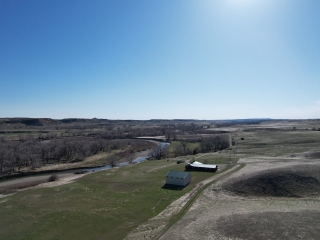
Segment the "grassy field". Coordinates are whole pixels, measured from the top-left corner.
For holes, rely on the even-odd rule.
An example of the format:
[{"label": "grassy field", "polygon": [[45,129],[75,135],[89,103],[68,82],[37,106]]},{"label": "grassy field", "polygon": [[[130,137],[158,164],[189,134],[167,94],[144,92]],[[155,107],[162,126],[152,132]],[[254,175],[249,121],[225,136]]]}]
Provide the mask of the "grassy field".
[{"label": "grassy field", "polygon": [[[165,175],[168,170],[184,170],[184,164],[175,164],[178,159],[195,160],[203,163],[216,164],[226,164],[231,160],[232,165],[237,163],[239,159],[249,157],[245,167],[241,170],[244,176],[252,171],[265,167],[273,166],[266,163],[275,159],[271,157],[284,156],[284,163],[288,161],[287,157],[300,154],[300,158],[289,160],[293,161],[305,161],[305,156],[301,153],[313,150],[320,152],[320,131],[310,131],[313,125],[303,126],[289,124],[285,127],[271,129],[269,124],[265,125],[242,127],[230,133],[236,144],[232,148],[218,152],[184,156],[174,159],[155,160],[94,173],[87,175],[75,182],[70,184],[47,188],[35,188],[19,192],[14,195],[0,199],[0,239],[122,239],[132,230],[164,210],[169,204],[194,188],[196,184],[220,173],[198,172],[192,172],[192,183],[182,190],[176,190],[164,188]],[[213,231],[212,236],[217,236],[218,230],[211,227],[219,223],[217,212],[223,217],[234,212],[249,211],[253,203],[257,204],[257,213],[265,206],[265,211],[270,211],[269,200],[261,201],[225,196],[224,193],[218,194],[211,189],[206,189],[206,194],[194,205],[195,209],[200,208],[199,212],[193,211],[188,212],[190,216],[182,220],[176,227],[176,237],[186,233],[187,238],[191,236],[198,237]],[[103,153],[86,159],[82,164],[104,163],[107,154]],[[287,205],[276,207],[279,201],[273,201],[274,210],[280,212],[286,209]],[[307,202],[313,209],[318,209],[319,201],[312,199],[313,203]],[[181,146],[180,142],[173,142],[170,146],[172,155],[175,147]],[[187,148],[193,149],[199,147],[199,143],[188,143]],[[293,201],[298,204],[305,205],[304,201]],[[253,164],[252,170],[246,170],[250,164]],[[236,223],[243,221],[240,216]],[[258,156],[263,156],[261,163]],[[230,234],[230,238],[237,236]],[[225,218],[227,223],[230,218]],[[243,227],[239,224],[241,231]],[[295,131],[292,126],[296,126]]]},{"label": "grassy field", "polygon": [[83,177],[76,182],[70,184],[48,188],[39,188],[23,191],[7,197],[0,200],[0,225],[0,239],[122,239],[134,228],[160,212],[173,201],[192,189],[198,183],[214,174],[206,172],[192,172],[192,182],[182,190],[172,190],[163,188],[165,176],[168,170],[184,170],[184,165],[169,161],[159,160],[161,161],[149,161],[124,167],[93,173]]},{"label": "grassy field", "polygon": [[[238,154],[242,154],[246,156],[256,155],[273,156],[281,156],[287,154],[292,154],[304,152],[319,147],[320,141],[320,131],[281,131],[283,130],[266,131],[260,130],[262,131],[239,132],[232,135],[236,140],[236,145],[232,150]],[[241,140],[242,137],[245,140]]]},{"label": "grassy field", "polygon": [[194,159],[202,163],[211,164],[217,164],[217,165],[221,164],[225,164],[229,163],[232,164],[236,164],[239,159],[241,155],[228,154],[230,153],[227,152],[223,152],[225,153],[210,153],[201,155],[198,157]]}]

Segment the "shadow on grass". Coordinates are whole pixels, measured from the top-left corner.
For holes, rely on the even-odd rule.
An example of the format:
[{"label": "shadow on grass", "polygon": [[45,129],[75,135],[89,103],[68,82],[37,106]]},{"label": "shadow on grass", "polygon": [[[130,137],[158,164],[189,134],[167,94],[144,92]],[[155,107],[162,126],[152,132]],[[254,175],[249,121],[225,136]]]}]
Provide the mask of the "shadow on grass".
[{"label": "shadow on grass", "polygon": [[183,171],[187,172],[191,172],[189,173],[194,172],[210,172],[214,173],[219,169],[204,169],[198,168],[200,169],[193,168],[195,169],[186,169]]},{"label": "shadow on grass", "polygon": [[162,186],[162,189],[172,190],[179,191],[183,190],[187,185],[186,186],[182,186],[167,184],[166,184]]}]

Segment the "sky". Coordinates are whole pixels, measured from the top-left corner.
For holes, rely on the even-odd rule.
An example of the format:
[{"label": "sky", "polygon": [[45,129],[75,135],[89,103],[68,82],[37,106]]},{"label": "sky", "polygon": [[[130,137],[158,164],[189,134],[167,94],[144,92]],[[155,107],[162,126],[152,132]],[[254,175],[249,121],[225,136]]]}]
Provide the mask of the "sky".
[{"label": "sky", "polygon": [[293,119],[307,119],[320,118],[320,0],[149,0],[0,0],[0,117],[85,118],[128,119],[204,119],[209,120],[255,118]]}]

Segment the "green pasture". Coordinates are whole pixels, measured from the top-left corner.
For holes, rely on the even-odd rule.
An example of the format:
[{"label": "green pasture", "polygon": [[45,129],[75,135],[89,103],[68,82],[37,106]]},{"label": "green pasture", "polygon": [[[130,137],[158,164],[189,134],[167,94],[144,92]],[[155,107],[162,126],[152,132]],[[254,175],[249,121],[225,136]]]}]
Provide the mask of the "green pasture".
[{"label": "green pasture", "polygon": [[[237,154],[242,154],[246,156],[256,155],[271,156],[281,156],[289,154],[301,153],[304,152],[319,148],[320,144],[320,131],[288,131],[276,130],[274,131],[262,131],[242,132],[231,135],[236,140],[236,144],[233,148],[233,152]],[[242,137],[245,140],[241,140]]]},{"label": "green pasture", "polygon": [[184,164],[176,164],[176,161],[154,160],[98,172],[86,175],[74,183],[48,188],[41,188],[22,191],[10,196],[0,199],[0,239],[119,239],[123,239],[131,230],[159,213],[172,202],[194,188],[196,184],[218,173],[202,172],[192,172],[192,182],[185,188],[181,190],[167,189],[163,188],[165,181],[165,175],[168,170],[184,170]]}]

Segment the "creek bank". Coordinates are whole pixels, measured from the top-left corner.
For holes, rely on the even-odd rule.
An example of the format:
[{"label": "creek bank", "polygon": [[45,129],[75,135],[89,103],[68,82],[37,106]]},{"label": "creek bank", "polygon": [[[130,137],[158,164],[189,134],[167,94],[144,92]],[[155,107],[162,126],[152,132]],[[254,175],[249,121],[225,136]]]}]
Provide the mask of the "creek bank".
[{"label": "creek bank", "polygon": [[[89,166],[83,167],[79,167],[64,169],[50,169],[42,171],[28,172],[20,172],[14,175],[4,176],[0,177],[0,187],[8,186],[23,182],[30,182],[36,179],[40,179],[44,180],[48,178],[52,174],[57,174],[59,178],[69,177],[73,176],[76,172],[81,173],[88,173],[113,168],[109,165],[98,165],[100,166],[88,167]],[[138,163],[148,159],[150,154],[151,150],[145,150],[147,151],[140,152],[133,155],[135,159],[132,163]],[[125,166],[131,163],[128,162],[123,162],[116,165],[117,167]],[[169,143],[160,142],[160,144],[168,145]]]}]

